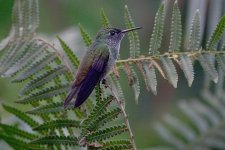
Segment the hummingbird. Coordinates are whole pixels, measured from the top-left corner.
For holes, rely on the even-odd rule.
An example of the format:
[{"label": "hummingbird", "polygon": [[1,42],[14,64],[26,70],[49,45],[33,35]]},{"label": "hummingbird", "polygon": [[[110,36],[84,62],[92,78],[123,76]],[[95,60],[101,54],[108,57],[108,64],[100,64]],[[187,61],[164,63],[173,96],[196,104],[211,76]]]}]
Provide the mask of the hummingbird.
[{"label": "hummingbird", "polygon": [[85,102],[85,101],[89,96],[92,92],[97,84],[101,81],[105,79],[105,77],[109,72],[112,68],[116,61],[119,55],[120,48],[120,44],[125,34],[131,31],[138,30],[136,29],[141,29],[141,27],[137,27],[123,30],[117,28],[111,28],[113,27],[108,28],[105,28],[100,30],[97,34],[95,40],[88,49],[78,68],[76,76],[69,93],[64,102],[64,108],[66,108],[75,96],[75,100],[74,107],[78,107]]}]

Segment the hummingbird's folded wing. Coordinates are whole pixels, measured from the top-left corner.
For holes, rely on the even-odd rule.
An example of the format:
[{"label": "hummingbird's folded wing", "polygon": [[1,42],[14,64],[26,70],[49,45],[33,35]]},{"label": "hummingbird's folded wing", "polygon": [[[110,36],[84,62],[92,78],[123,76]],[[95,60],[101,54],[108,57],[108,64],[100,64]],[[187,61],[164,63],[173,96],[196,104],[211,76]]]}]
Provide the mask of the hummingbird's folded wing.
[{"label": "hummingbird's folded wing", "polygon": [[[79,107],[88,97],[91,93],[96,85],[101,79],[105,71],[109,58],[109,51],[107,46],[103,46],[105,47],[97,47],[92,51],[94,56],[95,57],[91,56],[90,57],[86,56],[84,57],[85,59],[81,62],[81,66],[79,68],[78,73],[76,77],[75,81],[72,87],[71,91],[67,97],[64,103],[64,107],[66,107],[75,95],[76,95],[75,107]],[[94,58],[92,58],[90,62],[90,59],[92,57]]]},{"label": "hummingbird's folded wing", "polygon": [[76,99],[75,103],[75,107],[79,107],[88,97],[91,93],[95,87],[97,83],[101,80],[102,76],[104,73],[109,57],[109,54],[107,57],[103,56],[101,56],[98,58],[96,58],[92,66],[88,72],[81,86]]}]

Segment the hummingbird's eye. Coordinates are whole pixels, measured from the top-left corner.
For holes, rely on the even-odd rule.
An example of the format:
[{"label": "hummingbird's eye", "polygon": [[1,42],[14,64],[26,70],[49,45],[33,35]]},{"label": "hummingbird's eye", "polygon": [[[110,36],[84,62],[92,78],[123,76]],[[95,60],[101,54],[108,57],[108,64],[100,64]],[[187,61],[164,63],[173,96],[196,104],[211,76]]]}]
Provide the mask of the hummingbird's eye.
[{"label": "hummingbird's eye", "polygon": [[110,36],[112,36],[116,34],[116,32],[114,31],[110,31]]}]

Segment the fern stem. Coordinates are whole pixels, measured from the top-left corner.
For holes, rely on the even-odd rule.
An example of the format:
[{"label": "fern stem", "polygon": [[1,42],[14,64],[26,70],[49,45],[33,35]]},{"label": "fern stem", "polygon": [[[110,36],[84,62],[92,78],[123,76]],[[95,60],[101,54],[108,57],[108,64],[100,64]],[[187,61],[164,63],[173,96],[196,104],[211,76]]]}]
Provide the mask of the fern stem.
[{"label": "fern stem", "polygon": [[115,98],[116,103],[117,103],[121,110],[124,117],[126,126],[127,126],[130,138],[130,141],[133,148],[133,150],[137,150],[135,142],[133,133],[132,132],[128,118],[128,116],[125,110],[124,104],[123,103],[118,97],[116,93],[112,88],[113,87],[108,86],[110,89],[112,93],[112,94]]},{"label": "fern stem", "polygon": [[168,56],[170,58],[174,58],[174,59],[179,57],[180,55],[184,55],[184,54],[192,57],[196,57],[197,55],[204,54],[225,54],[225,51],[206,51],[201,50],[194,52],[195,51],[191,52],[177,52],[169,53],[165,53],[158,55],[145,56],[141,56],[138,58],[130,58],[121,60],[117,60],[116,63],[118,65],[122,63],[135,63],[143,61],[147,61],[156,60],[160,59],[160,57]]}]

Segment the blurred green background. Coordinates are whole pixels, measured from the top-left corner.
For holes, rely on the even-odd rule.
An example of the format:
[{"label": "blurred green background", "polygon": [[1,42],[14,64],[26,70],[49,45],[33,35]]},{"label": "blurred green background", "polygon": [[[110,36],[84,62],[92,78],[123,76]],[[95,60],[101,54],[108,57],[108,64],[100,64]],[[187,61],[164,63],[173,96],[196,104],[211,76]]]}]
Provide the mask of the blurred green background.
[{"label": "blurred green background", "polygon": [[[147,55],[150,36],[153,28],[155,14],[158,9],[161,2],[160,0],[107,0],[97,0],[93,1],[87,0],[40,0],[40,25],[38,32],[52,37],[54,40],[56,35],[63,32],[69,28],[73,27],[78,31],[73,34],[78,34],[79,32],[78,23],[81,23],[88,33],[94,38],[97,31],[101,28],[100,17],[100,9],[103,7],[112,25],[119,28],[123,28],[125,27],[123,19],[124,13],[124,5],[127,5],[132,15],[137,26],[143,26],[142,30],[138,31],[141,39],[141,51],[143,55]],[[158,139],[152,129],[152,124],[155,120],[159,120],[164,113],[170,111],[176,112],[175,108],[176,100],[189,98],[198,95],[199,90],[201,89],[203,77],[202,71],[198,64],[195,67],[195,79],[191,88],[188,87],[187,82],[181,70],[178,68],[179,77],[178,88],[174,89],[171,85],[158,74],[158,94],[156,97],[151,93],[146,91],[142,80],[141,85],[141,93],[138,104],[135,104],[132,88],[128,87],[127,80],[122,73],[120,81],[121,80],[125,93],[126,103],[126,107],[138,147],[143,148],[147,147],[153,143]],[[14,0],[0,0],[0,41],[6,37],[10,31],[11,25],[11,13]],[[1,103],[10,103],[16,105],[12,102],[18,98],[19,89],[23,86],[12,84],[9,80],[0,78],[0,97]],[[182,14],[182,21],[185,28],[189,27],[185,25],[190,22],[189,14],[193,14],[191,1],[200,2],[202,0],[179,0],[179,3]],[[169,19],[171,15],[171,8],[173,4],[174,0],[167,0],[167,11],[166,28],[162,51],[166,51],[169,43]],[[123,42],[121,48],[121,59],[129,57],[128,44],[128,39],[126,38]],[[79,47],[84,47],[80,34],[74,43],[76,43],[74,51],[83,52],[85,51]],[[211,24],[205,27],[207,32],[203,32],[203,43],[207,36],[211,31],[210,29],[215,26],[216,20],[214,19]],[[1,117],[4,118],[8,115],[0,108]],[[210,1],[205,0],[204,3],[208,9],[210,5]],[[225,3],[221,0],[215,0],[219,3]],[[205,19],[203,23],[207,24],[207,19]],[[186,29],[182,32],[186,35]],[[202,4],[194,7],[201,7]],[[209,14],[201,13],[206,16]],[[212,13],[216,11],[213,8]],[[18,107],[24,108],[19,105]]]}]

